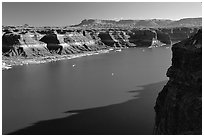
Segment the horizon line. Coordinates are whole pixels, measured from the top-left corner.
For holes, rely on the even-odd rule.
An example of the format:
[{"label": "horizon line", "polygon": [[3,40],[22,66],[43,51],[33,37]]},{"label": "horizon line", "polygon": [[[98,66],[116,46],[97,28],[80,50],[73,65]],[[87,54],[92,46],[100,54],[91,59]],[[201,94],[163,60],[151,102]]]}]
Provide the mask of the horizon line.
[{"label": "horizon line", "polygon": [[28,26],[43,27],[58,26],[60,27],[65,26],[69,26],[69,27],[71,26],[80,24],[83,20],[107,20],[116,21],[118,22],[122,20],[134,20],[132,21],[139,20],[165,20],[178,21],[182,19],[195,19],[202,18],[202,16],[198,16],[200,17],[186,17],[178,19],[161,18],[154,18],[140,19],[116,19],[118,18],[112,19],[104,19],[90,18],[85,18],[81,20],[82,21],[77,24],[62,25],[40,25],[42,26],[38,25],[40,26],[36,25],[32,25],[27,23],[16,25],[6,25],[2,24],[2,26],[22,26],[26,24],[30,25]]}]

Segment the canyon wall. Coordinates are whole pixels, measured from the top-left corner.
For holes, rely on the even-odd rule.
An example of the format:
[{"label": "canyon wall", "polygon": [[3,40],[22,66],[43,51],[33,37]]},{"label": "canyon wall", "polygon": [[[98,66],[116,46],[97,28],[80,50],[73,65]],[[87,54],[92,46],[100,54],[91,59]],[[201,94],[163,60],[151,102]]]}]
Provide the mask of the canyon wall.
[{"label": "canyon wall", "polygon": [[2,37],[2,47],[3,55],[6,56],[23,56],[27,57],[36,56],[44,56],[56,54],[69,54],[80,53],[86,51],[90,51],[104,49],[107,47],[97,39],[92,38],[92,36],[83,32],[66,32],[65,34],[57,33],[57,31],[51,31],[53,30],[46,31],[42,30],[44,31],[38,31],[32,32],[28,31],[22,32],[5,32]]},{"label": "canyon wall", "polygon": [[159,94],[156,103],[155,110],[156,114],[155,123],[155,131],[154,129],[155,134],[164,134],[168,135],[175,134],[202,134],[202,30],[199,30],[196,34],[180,42],[173,45],[172,48],[173,55],[172,59],[172,63],[171,67],[167,70],[167,75],[169,79],[168,83],[164,86],[163,90]]},{"label": "canyon wall", "polygon": [[5,29],[3,30],[2,43],[2,50],[4,56],[21,56],[25,57],[42,56],[46,56],[56,54],[62,55],[65,54],[70,54],[79,53],[87,51],[93,51],[110,48],[112,47],[116,48],[135,47],[144,47],[161,46],[170,44],[173,42],[182,40],[189,37],[197,31],[197,29],[186,28],[156,29],[135,29],[137,28],[131,29],[95,29],[86,29],[88,30],[80,29],[74,29],[70,30],[66,29],[42,29],[36,30],[35,28],[27,29],[19,29],[15,28]]}]

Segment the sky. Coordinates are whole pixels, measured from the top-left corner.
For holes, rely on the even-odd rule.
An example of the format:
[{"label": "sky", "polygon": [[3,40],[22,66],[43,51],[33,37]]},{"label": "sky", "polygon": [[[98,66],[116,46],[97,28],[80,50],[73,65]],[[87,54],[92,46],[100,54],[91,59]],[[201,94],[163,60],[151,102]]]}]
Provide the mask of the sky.
[{"label": "sky", "polygon": [[117,19],[115,20],[124,19],[165,19],[178,20],[182,18],[187,18],[202,17],[202,9],[201,2],[167,2],[162,3],[154,2],[153,3],[147,2],[142,3],[142,2],[91,2],[57,2],[53,3],[49,2],[43,2],[45,3],[39,2],[34,3],[32,2],[2,2],[2,25],[19,25],[28,24],[34,26],[62,26],[79,24],[83,19]]}]

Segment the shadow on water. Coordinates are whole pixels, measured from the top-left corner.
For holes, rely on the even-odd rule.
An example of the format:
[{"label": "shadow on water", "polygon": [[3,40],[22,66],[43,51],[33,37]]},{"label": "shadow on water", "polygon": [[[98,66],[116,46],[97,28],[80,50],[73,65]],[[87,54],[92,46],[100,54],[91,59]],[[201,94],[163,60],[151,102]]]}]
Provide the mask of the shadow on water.
[{"label": "shadow on water", "polygon": [[82,110],[73,110],[64,113],[74,113],[73,115],[63,118],[56,119],[43,121],[38,122],[31,126],[11,133],[9,134],[16,134],[43,135],[41,134],[54,135],[60,134],[69,135],[149,135],[153,134],[154,120],[155,115],[154,112],[154,107],[158,94],[166,83],[168,81],[162,81],[162,82],[141,86],[143,90],[127,91],[133,93],[139,93],[134,99],[121,103],[102,107],[86,109]]}]

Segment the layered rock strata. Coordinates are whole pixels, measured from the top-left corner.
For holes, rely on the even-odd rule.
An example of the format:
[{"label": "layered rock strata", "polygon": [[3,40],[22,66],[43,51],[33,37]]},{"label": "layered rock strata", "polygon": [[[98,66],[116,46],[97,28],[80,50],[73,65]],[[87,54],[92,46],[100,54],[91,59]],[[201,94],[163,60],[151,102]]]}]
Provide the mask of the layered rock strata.
[{"label": "layered rock strata", "polygon": [[93,51],[110,48],[115,48],[138,47],[156,47],[170,44],[182,39],[189,37],[197,31],[197,29],[183,28],[177,28],[163,29],[165,28],[157,29],[152,28],[146,29],[124,29],[120,28],[116,29],[88,29],[86,30],[78,28],[79,29],[53,29],[49,28],[39,29],[34,28],[26,29],[9,28],[5,29],[5,26],[3,30],[2,43],[2,50],[4,56],[21,56],[25,57],[42,56],[54,55],[56,54],[60,55],[80,53],[88,51]]}]

